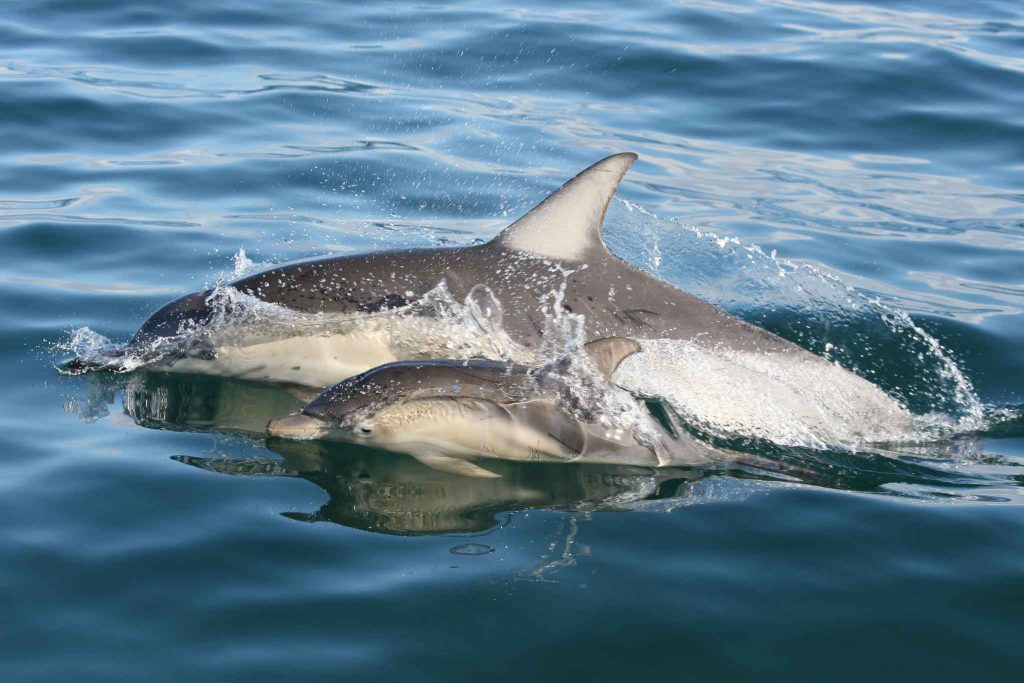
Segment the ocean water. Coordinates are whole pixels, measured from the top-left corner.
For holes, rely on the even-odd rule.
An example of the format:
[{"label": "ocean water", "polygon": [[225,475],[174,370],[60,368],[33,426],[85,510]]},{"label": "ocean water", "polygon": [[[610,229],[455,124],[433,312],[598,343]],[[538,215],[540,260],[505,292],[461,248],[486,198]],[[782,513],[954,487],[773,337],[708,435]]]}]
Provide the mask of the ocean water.
[{"label": "ocean water", "polygon": [[[644,677],[726,680],[1022,680],[1024,655],[1024,6],[1014,1],[534,3],[520,3],[28,2],[0,6],[0,606],[0,679],[5,681],[616,680]],[[76,346],[127,339],[152,310],[178,295],[275,262],[388,247],[468,244],[487,239],[581,168],[619,150],[640,154],[609,213],[606,241],[623,258],[859,372],[938,427],[934,441],[865,451],[766,438],[730,443],[776,466],[677,470],[496,463],[501,479],[474,480],[437,473],[404,456],[358,448],[268,441],[260,435],[266,411],[292,411],[296,399],[274,387],[160,373],[66,377],[56,370]],[[665,358],[664,377],[685,358]]]}]

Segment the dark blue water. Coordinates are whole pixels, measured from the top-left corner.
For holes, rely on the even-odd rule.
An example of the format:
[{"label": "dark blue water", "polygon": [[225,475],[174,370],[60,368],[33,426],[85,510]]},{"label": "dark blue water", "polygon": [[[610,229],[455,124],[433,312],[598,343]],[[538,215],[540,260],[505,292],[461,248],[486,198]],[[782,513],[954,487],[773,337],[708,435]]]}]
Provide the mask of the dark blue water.
[{"label": "dark blue water", "polygon": [[[652,677],[724,680],[1020,680],[1024,673],[1024,313],[1024,7],[1015,2],[708,2],[428,4],[6,2],[0,13],[0,554],[0,676],[4,681],[609,680]],[[264,441],[255,406],[292,409],[292,398],[271,388],[201,378],[60,376],[55,368],[74,329],[124,341],[150,312],[175,296],[231,275],[240,248],[257,264],[391,246],[465,244],[489,237],[579,169],[618,150],[641,154],[609,216],[608,242],[625,258],[821,352],[829,352],[919,410],[940,412],[962,427],[946,440],[892,456],[741,443],[796,475],[725,469],[658,474],[636,469],[497,463],[502,479],[477,481],[436,473],[403,456],[352,448]]]}]

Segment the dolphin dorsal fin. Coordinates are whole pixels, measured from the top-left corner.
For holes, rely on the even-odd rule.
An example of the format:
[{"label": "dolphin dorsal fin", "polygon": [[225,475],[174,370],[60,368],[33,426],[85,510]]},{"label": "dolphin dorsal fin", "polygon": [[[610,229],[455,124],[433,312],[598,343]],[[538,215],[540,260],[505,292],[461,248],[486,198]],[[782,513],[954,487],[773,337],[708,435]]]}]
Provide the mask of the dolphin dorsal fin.
[{"label": "dolphin dorsal fin", "polygon": [[594,361],[599,371],[609,379],[625,358],[641,350],[641,345],[634,340],[622,337],[610,337],[591,341],[583,346]]},{"label": "dolphin dorsal fin", "polygon": [[495,239],[493,243],[539,256],[571,261],[581,261],[594,248],[605,249],[601,234],[602,226],[607,208],[623,176],[638,156],[633,153],[620,153],[601,160],[575,176],[526,214],[506,228]]}]

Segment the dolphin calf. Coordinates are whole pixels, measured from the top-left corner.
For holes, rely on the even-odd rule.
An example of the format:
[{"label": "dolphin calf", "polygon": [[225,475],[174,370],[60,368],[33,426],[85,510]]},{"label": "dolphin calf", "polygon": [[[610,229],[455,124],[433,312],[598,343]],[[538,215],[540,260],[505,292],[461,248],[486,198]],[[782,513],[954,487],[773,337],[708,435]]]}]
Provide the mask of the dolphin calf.
[{"label": "dolphin calf", "polygon": [[[586,342],[609,336],[698,340],[705,347],[790,355],[821,360],[791,343],[738,319],[622,261],[608,251],[601,237],[604,215],[621,179],[638,156],[623,152],[603,159],[577,175],[488,243],[466,247],[395,250],[306,261],[274,268],[220,287],[183,296],[153,313],[124,348],[75,360],[67,366],[70,371],[141,366],[245,379],[322,387],[384,363],[404,359],[451,357],[449,331],[434,325],[433,309],[426,315],[416,307],[440,287],[456,302],[468,302],[490,314],[495,327],[526,354],[538,347],[550,318],[567,312],[582,317]],[[234,328],[228,324],[241,309],[269,306]],[[494,357],[491,350],[471,349],[464,356]]]},{"label": "dolphin calf", "polygon": [[434,469],[476,477],[499,476],[469,461],[480,457],[522,461],[598,463],[650,466],[690,466],[712,462],[716,451],[703,443],[658,422],[620,389],[624,401],[616,403],[610,377],[624,358],[640,350],[637,342],[622,338],[608,338],[588,343],[585,348],[594,363],[581,366],[573,355],[552,363],[531,367],[491,360],[440,360],[392,362],[345,380],[321,394],[297,414],[271,420],[266,430],[273,437],[348,441],[408,454]]}]

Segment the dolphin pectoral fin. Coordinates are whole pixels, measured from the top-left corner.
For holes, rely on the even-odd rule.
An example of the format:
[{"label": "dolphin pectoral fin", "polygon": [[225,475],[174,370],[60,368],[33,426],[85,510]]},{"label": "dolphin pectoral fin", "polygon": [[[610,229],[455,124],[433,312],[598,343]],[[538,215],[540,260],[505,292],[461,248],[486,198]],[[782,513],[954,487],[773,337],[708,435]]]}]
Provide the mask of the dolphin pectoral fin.
[{"label": "dolphin pectoral fin", "polygon": [[581,260],[595,248],[603,252],[606,248],[600,233],[607,208],[621,180],[638,155],[631,153],[620,153],[603,159],[575,176],[525,215],[502,231],[494,241],[498,245],[543,257],[567,260]]},{"label": "dolphin pectoral fin", "polygon": [[412,456],[426,466],[439,471],[474,478],[500,478],[500,475],[465,460],[443,455],[420,453]]},{"label": "dolphin pectoral fin", "polygon": [[657,467],[666,467],[671,465],[672,461],[670,449],[663,443],[656,441],[652,446],[650,450],[652,450],[657,459]]},{"label": "dolphin pectoral fin", "polygon": [[523,426],[555,440],[567,449],[572,457],[582,455],[586,445],[586,436],[577,419],[552,401],[539,399],[524,402],[509,404],[506,410]]},{"label": "dolphin pectoral fin", "polygon": [[584,347],[595,363],[600,372],[609,379],[622,362],[631,355],[641,350],[641,345],[634,340],[623,337],[609,337],[592,341],[584,345]]}]

